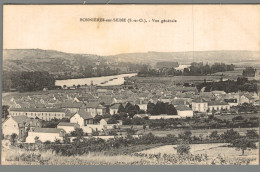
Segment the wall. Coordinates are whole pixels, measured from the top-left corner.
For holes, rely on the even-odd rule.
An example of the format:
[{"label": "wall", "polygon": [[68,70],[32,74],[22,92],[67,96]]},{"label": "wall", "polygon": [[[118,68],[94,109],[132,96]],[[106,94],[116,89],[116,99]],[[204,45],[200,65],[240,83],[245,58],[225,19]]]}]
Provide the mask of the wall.
[{"label": "wall", "polygon": [[18,136],[19,134],[19,128],[17,123],[11,118],[9,118],[9,119],[5,121],[2,125],[2,134],[3,132],[4,136],[11,135],[13,133],[17,134]]},{"label": "wall", "polygon": [[177,111],[178,115],[181,117],[192,117],[193,115],[193,111],[189,110],[185,111]]},{"label": "wall", "polygon": [[39,140],[43,142],[48,141],[54,142],[57,139],[62,141],[63,139],[64,138],[59,136],[61,135],[58,133],[42,133],[32,132],[28,132],[28,137],[26,138],[26,142],[29,143],[35,143],[35,137],[39,137]]}]

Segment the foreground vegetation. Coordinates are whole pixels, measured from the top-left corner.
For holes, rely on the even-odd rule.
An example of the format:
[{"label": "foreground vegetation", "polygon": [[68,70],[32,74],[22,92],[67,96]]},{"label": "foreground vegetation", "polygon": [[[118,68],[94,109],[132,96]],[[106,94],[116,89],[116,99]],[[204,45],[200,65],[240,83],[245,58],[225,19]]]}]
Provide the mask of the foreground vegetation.
[{"label": "foreground vegetation", "polygon": [[[36,138],[35,139],[35,143],[18,143],[15,137],[10,137],[11,148],[8,149],[4,148],[3,151],[4,163],[15,164],[46,164],[51,165],[64,164],[83,165],[100,164],[104,165],[119,164],[134,164],[138,165],[159,164],[238,164],[246,164],[255,163],[257,158],[254,156],[247,156],[249,151],[257,149],[256,143],[258,140],[259,136],[256,130],[248,130],[246,135],[242,136],[236,131],[232,129],[228,130],[222,134],[218,134],[218,132],[214,131],[206,138],[196,136],[192,136],[191,131],[187,130],[177,135],[169,134],[165,137],[159,137],[150,133],[137,137],[132,137],[130,134],[125,137],[116,137],[105,140],[98,138],[84,138],[82,129],[77,129],[74,133],[74,139],[71,141],[70,137],[65,136],[63,142],[57,139],[54,143],[47,141],[43,143]],[[224,157],[215,153],[209,156],[210,152],[202,153],[194,152],[195,148],[191,149],[191,146],[198,145],[204,149],[211,151],[215,149],[214,145],[219,145],[215,143],[222,143],[225,147],[225,152],[234,151],[234,149],[242,151],[241,153],[242,157],[238,156],[234,157],[233,154],[239,154],[233,152],[230,159],[230,156]],[[160,147],[165,145],[173,145],[165,152]],[[160,151],[158,152],[149,152],[149,150],[156,149],[159,147]]]},{"label": "foreground vegetation", "polygon": [[[92,152],[85,154],[81,155],[69,156],[63,156],[54,152],[50,151],[25,151],[24,149],[20,149],[14,148],[10,149],[2,148],[2,154],[4,158],[1,164],[8,165],[186,165],[190,165],[194,164],[199,165],[245,165],[258,164],[258,160],[256,156],[227,156],[219,154],[214,154],[214,156],[210,156],[205,153],[201,154],[201,153],[176,154],[166,153],[148,153],[138,152],[126,154],[117,154],[113,155],[102,152]],[[170,149],[174,150],[174,148],[170,145]],[[205,148],[206,147],[211,144],[205,144]],[[225,149],[230,150],[228,147]],[[212,148],[213,153],[215,153]]]}]

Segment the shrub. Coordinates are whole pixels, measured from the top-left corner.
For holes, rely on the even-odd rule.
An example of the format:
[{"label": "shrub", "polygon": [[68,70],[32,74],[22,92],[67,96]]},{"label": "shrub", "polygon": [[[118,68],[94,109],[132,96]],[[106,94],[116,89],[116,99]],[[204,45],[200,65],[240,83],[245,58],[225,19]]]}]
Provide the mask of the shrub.
[{"label": "shrub", "polygon": [[10,137],[10,141],[11,145],[14,145],[17,141],[18,135],[16,133],[12,133]]},{"label": "shrub", "polygon": [[259,134],[255,131],[257,130],[247,130],[246,137],[250,139],[258,139],[259,138]]},{"label": "shrub", "polygon": [[188,141],[188,143],[191,139],[191,136],[192,134],[190,130],[186,130],[185,132],[179,134],[179,138],[185,140],[183,141]]},{"label": "shrub", "polygon": [[241,137],[239,133],[238,132],[233,130],[234,129],[229,129],[231,130],[228,130],[221,135],[221,138],[225,140],[225,142],[231,143],[232,141],[237,139]]},{"label": "shrub", "polygon": [[250,150],[251,149],[257,149],[257,147],[255,143],[249,140],[243,138],[239,138],[233,141],[232,142],[232,146],[236,147],[237,150],[242,150],[242,155],[244,155],[244,151],[248,149]]},{"label": "shrub", "polygon": [[189,146],[188,142],[180,142],[182,143],[178,144],[176,148],[174,149],[176,149],[178,154],[182,155],[185,154],[189,154],[190,150],[190,146]]},{"label": "shrub", "polygon": [[209,137],[212,139],[215,139],[216,140],[220,138],[220,137],[217,131],[212,131],[212,132]]}]

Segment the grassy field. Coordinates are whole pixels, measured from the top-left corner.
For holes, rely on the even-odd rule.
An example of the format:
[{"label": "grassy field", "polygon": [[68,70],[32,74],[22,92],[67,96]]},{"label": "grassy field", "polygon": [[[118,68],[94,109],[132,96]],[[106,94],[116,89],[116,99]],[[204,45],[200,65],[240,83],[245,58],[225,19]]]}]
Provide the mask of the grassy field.
[{"label": "grassy field", "polygon": [[[254,165],[258,164],[258,150],[246,151],[244,156],[241,156],[241,151],[234,150],[236,148],[227,147],[227,144],[199,144],[195,145],[191,145],[191,154],[185,155],[177,155],[175,148],[174,150],[175,145],[158,146],[150,149],[141,151],[133,153],[112,155],[109,155],[103,152],[97,153],[95,152],[78,156],[63,156],[55,154],[50,151],[41,152],[37,151],[32,152],[23,150],[16,148],[6,149],[8,148],[2,148],[2,164],[5,165],[175,165],[192,165],[190,164],[203,165],[219,164],[226,165]],[[138,151],[138,149],[134,150]]]},{"label": "grassy field", "polygon": [[[225,158],[223,159],[228,159],[239,160],[245,158],[255,160],[250,163],[252,164],[259,164],[259,143],[257,143],[257,145],[258,149],[252,150],[246,150],[244,155],[242,157],[241,152],[241,150],[237,150],[233,147],[229,147],[227,143],[214,143],[212,144],[196,144],[190,145],[191,149],[190,150],[191,154],[207,154],[208,158],[210,159],[214,159],[218,156]],[[176,149],[173,149],[177,146],[175,145],[167,145],[159,147],[143,151],[139,152],[141,153],[150,154],[159,154],[157,153],[166,154],[175,154],[177,153]]]},{"label": "grassy field", "polygon": [[[186,130],[180,129],[173,129],[171,130],[146,130],[146,131],[142,133],[144,133],[146,134],[151,132],[152,133],[157,136],[158,136],[162,137],[167,135],[168,134],[173,134],[177,136],[177,135]],[[228,130],[229,129],[199,129],[197,130],[189,130],[192,132],[192,136],[198,136],[203,135],[203,137],[209,136],[213,131],[217,131],[219,133],[217,134],[222,134]],[[239,132],[240,134],[240,135],[244,136],[246,134],[247,130],[251,130],[253,129],[257,131],[259,134],[259,128],[234,128],[234,130]]]}]

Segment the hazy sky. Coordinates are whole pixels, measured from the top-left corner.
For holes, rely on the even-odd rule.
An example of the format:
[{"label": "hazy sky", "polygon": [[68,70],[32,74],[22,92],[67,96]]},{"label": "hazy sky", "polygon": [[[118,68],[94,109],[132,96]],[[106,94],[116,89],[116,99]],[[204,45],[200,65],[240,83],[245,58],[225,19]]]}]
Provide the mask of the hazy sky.
[{"label": "hazy sky", "polygon": [[[123,53],[155,51],[166,52],[191,51],[220,50],[260,50],[260,5],[157,5],[53,5],[4,5],[4,49],[28,49],[35,48],[56,50],[74,53],[84,53],[104,55],[109,55]],[[80,18],[94,18],[92,17],[113,18],[129,18],[150,20],[152,22],[146,23],[104,23],[80,22]],[[176,19],[177,23],[153,23],[151,19]]]}]

